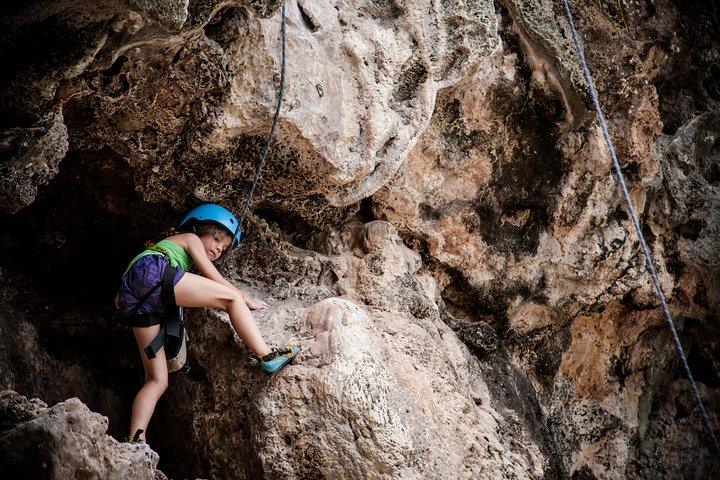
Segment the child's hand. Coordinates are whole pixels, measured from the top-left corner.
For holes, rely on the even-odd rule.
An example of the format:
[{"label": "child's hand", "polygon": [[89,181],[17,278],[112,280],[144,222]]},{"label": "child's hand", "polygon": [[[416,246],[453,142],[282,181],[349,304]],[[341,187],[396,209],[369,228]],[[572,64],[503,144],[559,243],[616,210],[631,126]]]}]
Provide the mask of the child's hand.
[{"label": "child's hand", "polygon": [[246,294],[245,298],[245,302],[248,307],[249,308],[253,310],[260,309],[268,308],[268,304],[265,302],[261,300],[252,297]]}]

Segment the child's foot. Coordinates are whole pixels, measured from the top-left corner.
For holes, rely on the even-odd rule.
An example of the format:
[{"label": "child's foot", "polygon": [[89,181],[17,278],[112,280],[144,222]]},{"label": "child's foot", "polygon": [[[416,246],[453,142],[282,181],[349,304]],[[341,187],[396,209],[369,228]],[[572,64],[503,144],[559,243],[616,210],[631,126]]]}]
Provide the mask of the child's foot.
[{"label": "child's foot", "polygon": [[128,436],[127,442],[132,444],[145,443],[143,439],[140,437],[144,430],[143,429],[139,429],[134,433],[136,434]]},{"label": "child's foot", "polygon": [[274,347],[271,352],[263,357],[258,357],[259,364],[262,370],[271,374],[275,373],[291,361],[299,354],[301,349],[299,345],[287,345],[282,347]]}]

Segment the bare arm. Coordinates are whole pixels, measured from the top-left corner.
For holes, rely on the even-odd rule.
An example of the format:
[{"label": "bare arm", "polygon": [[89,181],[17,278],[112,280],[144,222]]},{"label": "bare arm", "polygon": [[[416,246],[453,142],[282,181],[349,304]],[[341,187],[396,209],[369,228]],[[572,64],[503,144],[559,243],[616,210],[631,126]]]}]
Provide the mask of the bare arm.
[{"label": "bare arm", "polygon": [[223,277],[208,257],[201,241],[198,236],[192,233],[185,233],[171,237],[173,241],[179,244],[191,255],[200,274],[205,277],[228,286],[239,292],[245,299],[245,293],[233,285]]},{"label": "bare arm", "polygon": [[200,274],[210,279],[228,286],[239,293],[249,308],[254,309],[268,307],[265,303],[252,297],[235,286],[223,277],[208,257],[204,247],[199,237],[192,233],[185,233],[171,237],[173,242],[174,241],[187,250],[194,260]]}]

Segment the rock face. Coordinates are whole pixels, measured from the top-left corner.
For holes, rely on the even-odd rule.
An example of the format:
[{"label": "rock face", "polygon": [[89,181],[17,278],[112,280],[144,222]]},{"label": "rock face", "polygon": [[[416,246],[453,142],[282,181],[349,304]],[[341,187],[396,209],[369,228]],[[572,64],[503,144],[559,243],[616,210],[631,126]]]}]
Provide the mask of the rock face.
[{"label": "rock face", "polygon": [[167,478],[156,468],[159,456],[145,444],[139,445],[118,442],[105,434],[108,424],[107,418],[92,412],[75,397],[49,408],[38,399],[30,400],[10,390],[0,391],[0,466],[6,478],[23,479],[56,479],[61,480],[75,478],[98,479],[131,479],[162,480]]},{"label": "rock face", "polygon": [[[503,420],[492,406],[487,387],[480,376],[478,362],[440,319],[437,307],[424,288],[432,289],[432,278],[425,278],[426,287],[412,275],[420,265],[419,257],[404,246],[390,225],[379,221],[357,226],[364,232],[361,259],[336,259],[338,272],[343,271],[347,296],[314,302],[287,300],[276,305],[271,311],[257,313],[262,331],[269,338],[279,342],[300,341],[304,347],[301,363],[274,378],[259,381],[255,366],[248,366],[241,352],[217,354],[217,325],[206,318],[194,318],[190,327],[202,336],[195,339],[197,362],[209,371],[227,371],[226,376],[209,379],[213,387],[192,414],[194,429],[208,449],[219,448],[235,451],[248,448],[242,441],[247,436],[261,470],[249,472],[248,477],[273,476],[340,478],[438,478],[453,472],[461,478],[529,478],[540,475],[545,461],[536,449],[528,449],[511,442],[501,434]],[[407,298],[412,299],[410,310],[392,299],[400,283]],[[232,464],[218,465],[212,476],[220,476],[233,468]],[[350,295],[356,281],[366,288],[361,294]],[[218,435],[227,430],[239,433],[232,440]],[[226,338],[232,335],[227,319],[223,328]],[[177,402],[186,392],[179,392],[169,403]]]},{"label": "rock face", "polygon": [[[245,241],[221,266],[228,277],[272,305],[256,314],[262,332],[271,343],[300,342],[305,350],[300,360],[275,377],[262,377],[222,313],[200,310],[189,314],[193,379],[175,376],[151,423],[150,442],[160,454],[160,467],[174,478],[531,478],[535,479],[712,478],[720,469],[682,374],[605,151],[559,3],[545,0],[357,2],[287,1],[287,79],[279,128],[254,200]],[[39,2],[3,7],[0,192],[0,386],[53,403],[75,396],[109,417],[109,434],[123,438],[133,397],[142,378],[132,337],[109,303],[126,261],[147,241],[170,229],[184,210],[202,200],[240,209],[273,113],[280,64],[279,1],[107,1]],[[631,192],[703,398],[716,428],[720,399],[720,94],[718,76],[720,26],[716,13],[702,2],[577,0],[572,6]],[[6,394],[4,412],[33,411],[0,434],[0,446],[12,438],[35,446],[34,435],[80,435],[81,454],[53,442],[41,454],[84,463],[91,479],[130,465],[101,460],[114,451],[131,452],[104,435],[107,426],[74,399],[47,409]],[[156,456],[124,476],[154,475]],[[70,433],[63,426],[79,415],[84,433]],[[34,468],[11,456],[11,468]]]}]

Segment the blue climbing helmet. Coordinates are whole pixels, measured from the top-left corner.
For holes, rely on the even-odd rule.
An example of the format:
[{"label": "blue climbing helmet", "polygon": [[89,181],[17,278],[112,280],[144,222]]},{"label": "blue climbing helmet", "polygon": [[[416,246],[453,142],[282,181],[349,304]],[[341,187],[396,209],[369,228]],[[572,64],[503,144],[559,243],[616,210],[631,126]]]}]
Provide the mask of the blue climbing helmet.
[{"label": "blue climbing helmet", "polygon": [[233,240],[229,249],[233,249],[239,244],[243,231],[238,220],[232,212],[220,205],[208,203],[193,208],[184,218],[180,223],[178,229],[185,229],[191,227],[194,223],[206,221],[214,222],[227,230]]}]

